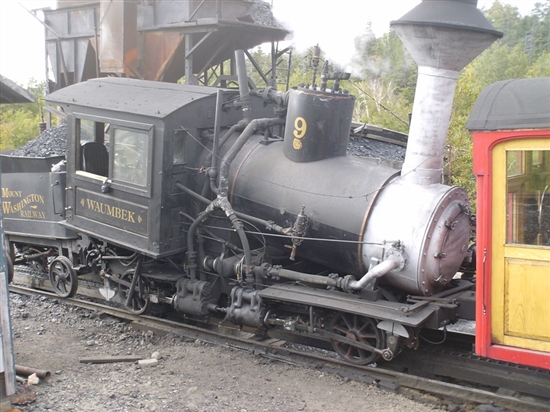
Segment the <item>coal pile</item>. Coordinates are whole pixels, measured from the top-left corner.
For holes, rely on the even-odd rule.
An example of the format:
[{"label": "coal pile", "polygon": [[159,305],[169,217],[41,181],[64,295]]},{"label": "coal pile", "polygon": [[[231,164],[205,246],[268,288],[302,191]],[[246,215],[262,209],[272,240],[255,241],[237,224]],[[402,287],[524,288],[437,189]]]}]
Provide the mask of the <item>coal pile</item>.
[{"label": "coal pile", "polygon": [[[15,150],[12,154],[13,156],[30,157],[43,157],[62,156],[66,154],[66,143],[67,128],[65,124],[47,129],[36,138],[25,145]],[[348,155],[363,157],[368,157],[394,161],[404,161],[406,148],[401,146],[372,139],[354,136],[350,136],[348,148]]]},{"label": "coal pile", "polygon": [[67,138],[67,125],[60,125],[62,126],[52,127],[40,133],[37,137],[18,149],[14,150],[11,156],[26,157],[44,157],[63,156],[66,154]]},{"label": "coal pile", "polygon": [[260,0],[250,0],[250,5],[245,16],[237,20],[248,21],[255,24],[272,26],[276,27],[280,25],[273,16],[270,4]]},{"label": "coal pile", "polygon": [[347,154],[360,157],[365,157],[376,158],[395,161],[404,161],[406,148],[402,146],[376,140],[362,137],[350,136]]}]

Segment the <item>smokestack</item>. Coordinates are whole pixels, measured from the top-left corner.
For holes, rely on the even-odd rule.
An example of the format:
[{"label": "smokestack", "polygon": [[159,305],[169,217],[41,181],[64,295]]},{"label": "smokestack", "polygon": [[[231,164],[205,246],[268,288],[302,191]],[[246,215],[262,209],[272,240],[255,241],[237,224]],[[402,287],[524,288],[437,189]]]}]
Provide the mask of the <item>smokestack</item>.
[{"label": "smokestack", "polygon": [[477,8],[477,0],[424,0],[420,4],[398,20],[390,23],[419,67],[408,145],[402,173],[406,180],[416,184],[425,185],[440,183],[443,164],[443,155],[457,79],[460,71],[491,44],[503,35],[497,32]]}]

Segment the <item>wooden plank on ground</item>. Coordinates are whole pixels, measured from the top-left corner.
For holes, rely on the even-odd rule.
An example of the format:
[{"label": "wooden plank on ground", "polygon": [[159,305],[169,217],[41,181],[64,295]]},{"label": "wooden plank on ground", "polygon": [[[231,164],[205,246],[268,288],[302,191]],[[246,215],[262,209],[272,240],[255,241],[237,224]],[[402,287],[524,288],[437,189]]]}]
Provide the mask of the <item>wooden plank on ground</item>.
[{"label": "wooden plank on ground", "polygon": [[79,363],[87,363],[96,364],[106,363],[129,362],[135,362],[143,359],[143,356],[133,355],[121,355],[119,356],[103,356],[83,357],[79,358]]}]

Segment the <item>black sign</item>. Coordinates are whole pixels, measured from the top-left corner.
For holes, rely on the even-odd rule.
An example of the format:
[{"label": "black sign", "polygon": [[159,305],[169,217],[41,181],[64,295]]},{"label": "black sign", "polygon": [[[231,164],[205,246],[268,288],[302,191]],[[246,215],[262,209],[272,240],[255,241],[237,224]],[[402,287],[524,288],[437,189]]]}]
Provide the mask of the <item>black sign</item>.
[{"label": "black sign", "polygon": [[109,224],[118,228],[147,236],[148,232],[148,208],[137,204],[112,198],[112,197],[91,192],[77,187],[76,214],[85,217],[98,221]]}]

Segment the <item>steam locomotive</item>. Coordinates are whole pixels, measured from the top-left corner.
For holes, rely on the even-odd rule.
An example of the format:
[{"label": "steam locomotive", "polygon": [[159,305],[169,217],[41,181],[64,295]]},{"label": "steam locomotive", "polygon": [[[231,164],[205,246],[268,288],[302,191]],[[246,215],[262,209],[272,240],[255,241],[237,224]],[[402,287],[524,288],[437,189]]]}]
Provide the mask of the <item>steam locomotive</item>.
[{"label": "steam locomotive", "polygon": [[239,91],[120,78],[94,79],[58,90],[47,97],[48,104],[67,118],[67,159],[2,157],[2,184],[4,223],[10,264],[23,262],[48,275],[54,290],[60,297],[73,297],[83,279],[95,281],[104,299],[119,303],[136,313],[145,313],[153,307],[168,306],[190,318],[203,319],[216,314],[233,323],[266,331],[279,329],[330,341],[338,354],[351,363],[368,364],[380,357],[389,361],[405,346],[417,347],[421,328],[439,329],[462,318],[474,318],[473,281],[456,273],[473,259],[470,238],[473,223],[466,190],[441,184],[442,158],[458,72],[500,36],[470,1],[423,2],[392,25],[420,66],[406,158],[402,168],[389,161],[346,156],[354,97],[341,90],[339,82],[347,76],[323,71],[320,84],[281,92],[271,89],[248,91],[243,51],[235,52],[240,74]]}]

